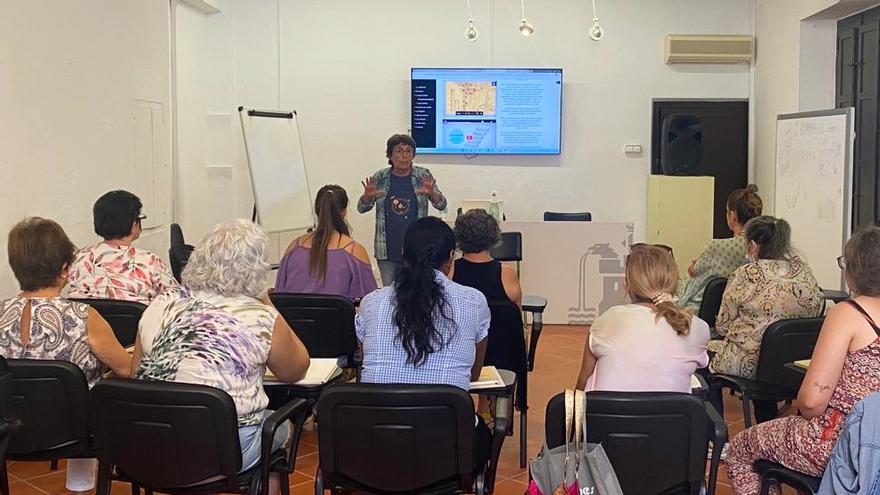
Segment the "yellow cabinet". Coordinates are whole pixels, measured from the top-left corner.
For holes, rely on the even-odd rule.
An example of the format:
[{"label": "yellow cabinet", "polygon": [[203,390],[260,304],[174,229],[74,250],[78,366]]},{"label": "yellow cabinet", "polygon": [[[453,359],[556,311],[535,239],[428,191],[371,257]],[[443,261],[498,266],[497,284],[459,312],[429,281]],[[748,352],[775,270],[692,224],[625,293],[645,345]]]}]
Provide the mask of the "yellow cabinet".
[{"label": "yellow cabinet", "polygon": [[707,176],[690,176],[684,177],[676,176],[650,175],[648,185],[647,242],[665,244],[673,248],[675,257],[681,274],[686,274],[690,262],[700,254],[713,235],[714,178]]}]

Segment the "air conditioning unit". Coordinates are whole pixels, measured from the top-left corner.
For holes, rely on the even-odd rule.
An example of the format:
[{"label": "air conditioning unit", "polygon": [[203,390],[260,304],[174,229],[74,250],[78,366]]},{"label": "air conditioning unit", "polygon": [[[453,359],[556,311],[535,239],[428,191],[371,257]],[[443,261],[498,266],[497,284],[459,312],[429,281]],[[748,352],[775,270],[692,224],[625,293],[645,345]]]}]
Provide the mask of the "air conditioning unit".
[{"label": "air conditioning unit", "polygon": [[666,40],[666,63],[751,63],[753,56],[754,37],[747,35],[667,35]]}]

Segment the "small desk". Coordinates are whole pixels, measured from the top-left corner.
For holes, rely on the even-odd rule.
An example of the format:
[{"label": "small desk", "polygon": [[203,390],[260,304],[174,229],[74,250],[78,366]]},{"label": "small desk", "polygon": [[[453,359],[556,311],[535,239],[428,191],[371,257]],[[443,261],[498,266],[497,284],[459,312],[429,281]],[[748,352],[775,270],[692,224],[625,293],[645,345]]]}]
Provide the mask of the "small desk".
[{"label": "small desk", "polygon": [[[511,422],[513,414],[513,393],[516,383],[516,374],[510,370],[498,369],[504,385],[497,387],[472,390],[471,393],[496,398],[496,413],[490,459],[498,459],[505,439],[511,426]],[[485,482],[487,493],[492,493],[494,489],[495,477],[498,466],[489,466]],[[521,442],[521,449],[526,445]]]},{"label": "small desk", "polygon": [[805,375],[809,367],[810,360],[801,360],[803,361],[798,361],[787,363],[783,366],[787,369],[794,371],[803,375]]}]

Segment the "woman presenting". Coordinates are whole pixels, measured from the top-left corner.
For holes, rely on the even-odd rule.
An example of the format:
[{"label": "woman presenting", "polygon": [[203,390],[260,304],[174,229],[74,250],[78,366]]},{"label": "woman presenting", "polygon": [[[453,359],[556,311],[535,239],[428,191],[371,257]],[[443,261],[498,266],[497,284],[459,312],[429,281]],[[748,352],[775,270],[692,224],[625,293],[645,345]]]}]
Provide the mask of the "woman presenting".
[{"label": "woman presenting", "polygon": [[376,206],[376,220],[374,252],[380,272],[383,284],[387,286],[393,282],[395,273],[402,260],[403,242],[404,234],[408,226],[420,218],[428,216],[428,200],[438,211],[446,208],[447,202],[428,169],[412,165],[417,145],[410,135],[396,134],[389,138],[386,145],[386,156],[391,167],[380,170],[362,182],[365,191],[358,201],[357,210],[363,214]]}]

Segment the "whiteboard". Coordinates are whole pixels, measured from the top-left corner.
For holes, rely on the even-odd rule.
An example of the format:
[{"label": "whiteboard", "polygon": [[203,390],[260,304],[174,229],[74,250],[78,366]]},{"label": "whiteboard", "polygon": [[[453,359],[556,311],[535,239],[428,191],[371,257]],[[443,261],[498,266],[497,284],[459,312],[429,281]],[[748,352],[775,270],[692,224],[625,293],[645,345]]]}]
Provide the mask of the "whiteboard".
[{"label": "whiteboard", "polygon": [[239,107],[239,112],[256,209],[257,221],[267,233],[273,233],[306,228],[314,224],[310,194],[299,133],[296,112],[263,111]]},{"label": "whiteboard", "polygon": [[853,108],[779,115],[777,119],[776,136],[775,215],[790,222],[792,230],[792,245],[803,254],[823,289],[845,289],[842,273],[835,259],[842,254],[843,245],[850,236],[852,164],[854,132],[853,127]]}]

